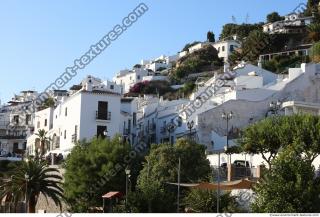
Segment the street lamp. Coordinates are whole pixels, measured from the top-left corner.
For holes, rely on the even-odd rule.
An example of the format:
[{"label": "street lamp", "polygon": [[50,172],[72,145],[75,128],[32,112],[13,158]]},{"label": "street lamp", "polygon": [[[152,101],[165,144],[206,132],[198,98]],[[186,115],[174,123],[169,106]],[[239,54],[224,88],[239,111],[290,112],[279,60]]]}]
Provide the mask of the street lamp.
[{"label": "street lamp", "polygon": [[[227,142],[226,147],[228,151],[229,147],[229,122],[233,117],[234,115],[232,111],[228,113],[223,112],[222,116],[223,120],[226,120],[226,138]],[[229,162],[231,165],[231,156],[229,156]]]},{"label": "street lamp", "polygon": [[125,169],[126,179],[126,194],[125,207],[127,212],[128,198],[128,183],[130,177],[131,177],[130,173],[131,175],[131,171],[128,167]]},{"label": "street lamp", "polygon": [[194,125],[194,121],[192,120],[190,123],[188,120],[187,125],[187,126],[189,130],[189,135],[191,141],[192,129]]},{"label": "street lamp", "polygon": [[169,133],[169,141],[172,146],[173,142],[171,138],[171,133],[175,130],[176,126],[174,123],[169,123],[166,127],[166,129]]},{"label": "street lamp", "polygon": [[270,111],[274,114],[278,114],[278,112],[281,108],[281,103],[282,105],[281,101],[277,100],[279,101],[275,102],[272,101],[269,106],[270,107]]},{"label": "street lamp", "polygon": [[222,117],[225,121],[226,119],[226,125],[227,123],[226,129],[227,145],[227,150],[229,147],[229,122],[233,117],[234,115],[232,111],[229,113],[225,113],[225,111],[222,115]]},{"label": "street lamp", "polygon": [[27,214],[28,212],[28,184],[30,177],[26,172],[25,177],[26,184],[25,197],[25,208]]}]

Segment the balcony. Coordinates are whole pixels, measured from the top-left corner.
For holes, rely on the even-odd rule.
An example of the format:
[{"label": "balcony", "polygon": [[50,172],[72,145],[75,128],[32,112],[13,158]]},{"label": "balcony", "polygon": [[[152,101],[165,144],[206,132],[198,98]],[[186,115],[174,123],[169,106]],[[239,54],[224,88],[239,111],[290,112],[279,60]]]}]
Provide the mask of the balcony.
[{"label": "balcony", "polygon": [[123,135],[125,136],[129,136],[131,132],[131,129],[123,129]]},{"label": "balcony", "polygon": [[13,139],[18,140],[26,140],[26,136],[24,135],[0,135],[0,139],[5,139],[10,140],[8,139],[12,140],[10,139],[15,140]]},{"label": "balcony", "polygon": [[97,111],[96,112],[96,120],[109,121],[111,120],[111,112],[104,113]]},{"label": "balcony", "polygon": [[166,127],[161,127],[160,129],[160,133],[163,134],[167,134],[167,130]]},{"label": "balcony", "polygon": [[149,125],[149,129],[152,133],[153,132],[156,130],[156,124],[153,123]]}]

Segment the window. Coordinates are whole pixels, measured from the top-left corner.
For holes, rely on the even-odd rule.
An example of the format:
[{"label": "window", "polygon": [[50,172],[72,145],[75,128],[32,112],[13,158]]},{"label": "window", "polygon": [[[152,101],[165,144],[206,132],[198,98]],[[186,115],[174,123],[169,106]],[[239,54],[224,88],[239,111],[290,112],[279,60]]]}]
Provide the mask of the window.
[{"label": "window", "polygon": [[133,116],[133,126],[136,126],[137,116],[137,115],[134,111]]},{"label": "window", "polygon": [[233,52],[234,50],[234,45],[230,45],[230,52]]},{"label": "window", "polygon": [[67,106],[65,109],[65,115],[67,118],[68,111]]},{"label": "window", "polygon": [[30,125],[29,124],[31,120],[31,115],[26,115],[26,125]]},{"label": "window", "polygon": [[67,131],[65,129],[64,134],[64,139],[66,139],[67,135]]},{"label": "window", "polygon": [[75,125],[75,135],[79,134],[78,133],[78,125]]},{"label": "window", "polygon": [[220,47],[218,47],[218,53],[220,53]]},{"label": "window", "polygon": [[13,146],[13,153],[16,153],[18,151],[19,147],[19,143],[14,143]]},{"label": "window", "polygon": [[107,127],[105,126],[97,126],[97,137],[105,138],[106,134],[105,136],[105,132],[107,132]]},{"label": "window", "polygon": [[15,124],[19,124],[19,115],[15,115],[13,119]]},{"label": "window", "polygon": [[225,46],[222,46],[222,52],[226,51],[225,50]]},{"label": "window", "polygon": [[109,120],[108,107],[108,102],[104,101],[99,101],[98,104],[97,119],[100,120]]},{"label": "window", "polygon": [[112,89],[114,89],[114,85],[110,85],[110,89],[114,90]]},{"label": "window", "polygon": [[140,80],[140,75],[139,76],[138,74],[137,79]]},{"label": "window", "polygon": [[48,123],[47,124],[47,119],[45,119],[44,127],[45,126],[46,127]]},{"label": "window", "polygon": [[128,132],[130,135],[131,131],[131,120],[129,118],[128,123]]},{"label": "window", "polygon": [[40,121],[38,121],[37,124],[37,128],[40,128]]}]

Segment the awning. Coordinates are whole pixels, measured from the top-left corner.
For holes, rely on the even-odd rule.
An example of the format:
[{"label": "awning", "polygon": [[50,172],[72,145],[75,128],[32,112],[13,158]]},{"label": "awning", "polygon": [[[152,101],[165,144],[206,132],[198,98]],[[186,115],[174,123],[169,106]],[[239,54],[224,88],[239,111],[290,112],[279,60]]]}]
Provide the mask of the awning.
[{"label": "awning", "polygon": [[62,154],[63,152],[61,150],[57,149],[56,150],[52,150],[48,152],[47,152],[45,156],[47,156],[51,154]]},{"label": "awning", "polygon": [[107,199],[109,199],[117,197],[117,198],[122,197],[122,193],[120,192],[110,192],[102,196],[102,198]]},{"label": "awning", "polygon": [[[256,184],[256,182],[248,180],[249,179],[242,179],[244,180],[240,180],[228,182],[221,182],[220,185],[220,190],[228,190],[247,189],[252,189],[254,184]],[[180,186],[182,187],[186,187],[198,189],[209,190],[217,190],[218,188],[218,183],[203,183],[193,184],[181,183]],[[167,183],[169,184],[178,186],[178,183]]]}]

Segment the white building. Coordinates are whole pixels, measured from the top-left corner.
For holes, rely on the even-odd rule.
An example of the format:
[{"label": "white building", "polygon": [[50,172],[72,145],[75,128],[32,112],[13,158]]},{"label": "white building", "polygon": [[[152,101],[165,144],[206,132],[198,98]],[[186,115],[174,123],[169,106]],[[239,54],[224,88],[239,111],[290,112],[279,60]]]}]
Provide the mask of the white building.
[{"label": "white building", "polygon": [[[218,52],[219,59],[220,58],[224,58],[222,59],[226,62],[231,54],[237,49],[241,47],[241,45],[236,36],[232,36],[234,37],[223,39],[221,40],[213,43],[209,42],[201,42],[192,46],[188,49],[188,53],[190,54],[203,48],[207,45],[209,44],[213,46]],[[188,54],[185,52],[180,52],[179,55],[180,58]]]},{"label": "white building", "polygon": [[[117,91],[117,86],[112,87],[109,82],[103,82],[99,79],[89,76],[81,82],[81,89],[77,90],[73,89],[69,97],[64,97],[58,105],[54,108],[49,108],[35,113],[35,119],[34,123],[36,132],[40,129],[46,130],[52,142],[50,147],[46,147],[48,151],[56,153],[68,153],[78,141],[89,140],[96,136],[107,136],[112,137],[117,134],[121,134],[120,126],[121,114],[120,110],[121,104],[121,95]],[[36,149],[39,149],[39,142],[36,135],[33,135],[28,138],[28,148],[29,154],[34,154]]]},{"label": "white building", "polygon": [[113,80],[117,85],[121,86],[121,94],[124,94],[129,92],[131,87],[135,84],[142,81],[144,76],[148,76],[150,73],[149,71],[143,68],[135,68],[132,70],[123,70],[118,73],[113,79]]},{"label": "white building", "polygon": [[237,40],[231,39],[227,39],[225,40],[221,40],[214,43],[212,43],[212,44],[218,52],[219,59],[220,58],[224,58],[222,59],[226,62],[231,54],[237,49],[241,47],[241,45]]},{"label": "white building", "polygon": [[26,147],[27,137],[34,132],[33,121],[32,110],[35,109],[35,104],[34,102],[38,95],[38,93],[34,91],[22,91],[20,95],[15,95],[10,102],[0,108],[0,156],[21,156],[25,153]]},{"label": "white building", "polygon": [[203,48],[208,44],[205,42],[201,42],[199,43],[198,43],[190,47],[189,47],[188,51],[190,54]]},{"label": "white building", "polygon": [[279,21],[277,21],[273,23],[268,23],[264,25],[263,26],[263,32],[271,34],[279,34],[298,33],[302,33],[306,31],[306,26],[312,23],[313,19],[313,17],[306,17],[305,18],[303,14],[300,14],[292,13],[285,16],[285,20]]},{"label": "white building", "polygon": [[[217,151],[218,150],[223,150],[226,145],[226,132],[229,132],[230,138],[229,145],[236,144],[233,140],[232,135],[236,136],[239,131],[250,124],[265,118],[267,116],[272,115],[270,108],[270,103],[278,101],[283,102],[282,105],[284,112],[279,110],[280,114],[304,113],[306,112],[314,114],[319,114],[320,92],[320,81],[319,77],[320,65],[310,64],[302,64],[300,68],[295,68],[289,69],[289,76],[280,77],[273,82],[266,84],[261,87],[254,87],[250,89],[235,89],[229,92],[225,92],[224,96],[226,100],[222,103],[208,110],[196,114],[198,125],[197,133],[201,143],[207,146],[209,150]],[[233,116],[229,123],[229,130],[226,129],[226,121],[221,116],[224,112],[228,113],[232,111]],[[260,165],[263,161],[260,156],[251,156],[254,166]],[[244,156],[235,155],[232,160],[244,160]],[[212,165],[217,162],[213,155]],[[213,97],[219,97],[217,95]]]}]

